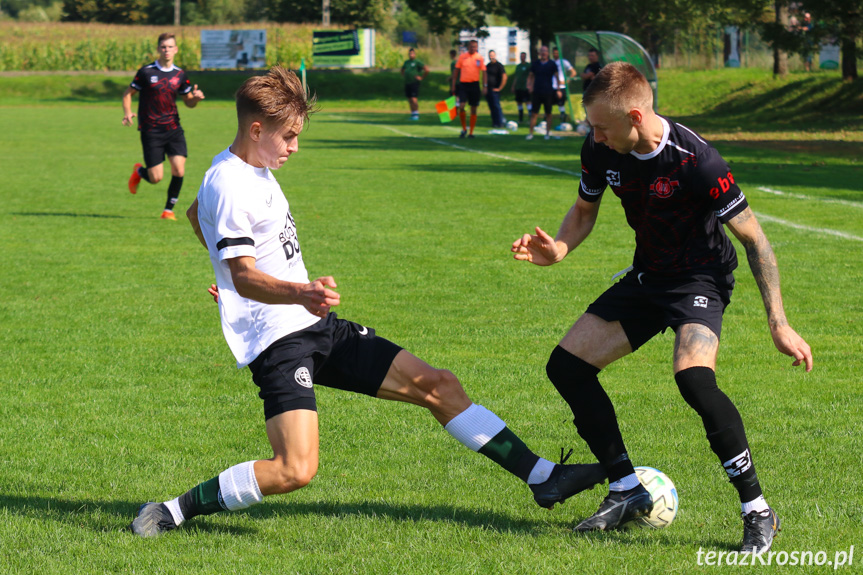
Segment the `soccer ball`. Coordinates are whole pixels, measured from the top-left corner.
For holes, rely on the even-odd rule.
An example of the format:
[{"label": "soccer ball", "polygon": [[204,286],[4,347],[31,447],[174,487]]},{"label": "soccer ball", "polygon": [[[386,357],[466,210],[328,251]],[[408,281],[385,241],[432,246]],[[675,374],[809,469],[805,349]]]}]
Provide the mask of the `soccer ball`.
[{"label": "soccer ball", "polygon": [[513,121],[507,121],[506,126],[507,130],[511,131],[515,131],[519,128],[517,122]]},{"label": "soccer ball", "polygon": [[569,123],[564,122],[559,125],[557,129],[560,131],[570,132],[573,130],[573,126]]},{"label": "soccer ball", "polygon": [[585,122],[583,122],[578,124],[576,128],[576,133],[580,136],[587,136],[590,131],[590,125]]},{"label": "soccer ball", "polygon": [[639,518],[628,523],[626,527],[647,528],[657,529],[667,527],[675,518],[678,508],[678,495],[675,486],[668,476],[655,468],[642,466],[634,468],[639,480],[652,496],[654,503],[653,509],[649,516]]}]

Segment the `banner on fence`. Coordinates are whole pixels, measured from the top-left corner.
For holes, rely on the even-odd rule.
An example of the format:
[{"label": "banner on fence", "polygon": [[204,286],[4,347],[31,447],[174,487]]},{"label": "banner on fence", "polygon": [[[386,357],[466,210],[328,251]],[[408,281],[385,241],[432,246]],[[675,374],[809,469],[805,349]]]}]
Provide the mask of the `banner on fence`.
[{"label": "banner on fence", "polygon": [[337,31],[330,30],[322,31],[313,31],[313,68],[369,68],[374,67],[375,61],[375,29],[357,29]]},{"label": "banner on fence", "polygon": [[201,68],[266,68],[266,30],[201,30]]}]

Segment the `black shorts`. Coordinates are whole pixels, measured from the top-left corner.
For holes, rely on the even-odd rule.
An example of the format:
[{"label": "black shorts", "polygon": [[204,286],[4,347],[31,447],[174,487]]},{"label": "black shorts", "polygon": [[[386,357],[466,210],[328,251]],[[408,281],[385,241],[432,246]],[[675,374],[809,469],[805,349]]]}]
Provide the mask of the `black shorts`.
[{"label": "black shorts", "polygon": [[470,107],[475,107],[479,105],[481,98],[481,91],[479,82],[463,82],[459,84],[458,91],[458,99],[461,104],[467,103]]},{"label": "black shorts", "polygon": [[140,131],[143,153],[146,168],[150,168],[158,165],[164,162],[165,156],[180,156],[187,157],[187,148],[183,129],[179,128],[175,130],[165,131]]},{"label": "black shorts", "polygon": [[259,397],[264,400],[265,420],[285,412],[300,409],[317,411],[313,384],[364,394],[375,397],[394,359],[402,348],[384,338],[376,336],[373,329],[340,319],[332,311],[326,317],[308,328],[290,334],[274,342],[249,364],[255,384],[260,388]]},{"label": "black shorts", "polygon": [[418,82],[409,84],[405,84],[405,96],[408,98],[418,98],[420,83]]},{"label": "black shorts", "polygon": [[534,91],[532,94],[531,104],[532,106],[531,113],[538,114],[541,106],[544,106],[544,114],[551,114],[553,104],[557,98],[556,92],[541,93]]},{"label": "black shorts", "polygon": [[733,274],[717,277],[709,275],[694,275],[688,278],[672,280],[654,277],[631,270],[618,282],[607,290],[585,310],[607,321],[620,321],[633,350],[637,349],[658,333],[669,327],[674,329],[683,324],[694,323],[706,326],[716,334],[718,339],[721,335],[722,317],[725,309],[729,304],[734,285]]},{"label": "black shorts", "polygon": [[526,89],[522,90],[515,90],[515,99],[517,103],[523,103],[530,102],[531,100],[530,92]]}]

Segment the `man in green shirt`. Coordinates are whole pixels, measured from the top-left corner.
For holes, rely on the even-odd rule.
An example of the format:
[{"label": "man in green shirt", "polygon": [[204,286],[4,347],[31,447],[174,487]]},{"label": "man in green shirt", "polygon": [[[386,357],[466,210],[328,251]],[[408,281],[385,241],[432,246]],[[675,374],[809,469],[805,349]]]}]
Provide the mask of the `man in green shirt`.
[{"label": "man in green shirt", "polygon": [[417,59],[415,50],[411,48],[408,53],[408,59],[403,65],[401,69],[404,78],[405,92],[405,96],[407,97],[411,113],[410,119],[415,121],[419,120],[418,103],[418,97],[420,82],[425,79],[429,72],[429,68],[423,63]]},{"label": "man in green shirt", "polygon": [[530,63],[526,61],[527,54],[524,52],[520,52],[520,63],[516,66],[514,82],[512,88],[518,107],[519,122],[523,121],[524,115],[523,104],[527,103],[528,116],[531,112],[531,99],[530,94],[527,88],[527,81],[530,71]]}]

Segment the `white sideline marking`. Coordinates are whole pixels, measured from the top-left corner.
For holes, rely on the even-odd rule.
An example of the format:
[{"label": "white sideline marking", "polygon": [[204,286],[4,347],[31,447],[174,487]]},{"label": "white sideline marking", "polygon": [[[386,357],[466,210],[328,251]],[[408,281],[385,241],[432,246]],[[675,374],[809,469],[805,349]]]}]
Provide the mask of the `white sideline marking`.
[{"label": "white sideline marking", "polygon": [[757,189],[763,192],[771,194],[799,199],[816,201],[854,207],[857,208],[863,208],[863,202],[858,202],[829,198],[824,198],[788,192],[766,187],[758,187]]},{"label": "white sideline marking", "polygon": [[[411,134],[390,126],[375,124],[368,122],[355,122],[374,126],[386,129],[403,136],[413,138],[427,140],[438,144],[452,147],[460,150],[477,153],[500,159],[531,165],[539,168],[566,174],[580,178],[580,174],[570,171],[546,165],[479,150],[472,149],[456,144],[434,138],[425,137]],[[818,228],[795,223],[764,214],[753,212],[760,220],[786,226],[791,228],[823,235],[830,235],[854,241],[863,241],[863,237],[827,228]],[[861,208],[861,204],[837,199],[817,198],[783,192],[769,188],[759,187],[759,190],[774,194],[822,201],[831,203],[850,204]],[[329,116],[334,118],[352,121],[342,116]]]},{"label": "white sideline marking", "polygon": [[768,215],[753,212],[759,220],[775,223],[796,229],[815,233],[835,236],[845,239],[863,242],[863,237],[856,236],[851,234],[826,228],[818,228],[795,223]]}]

